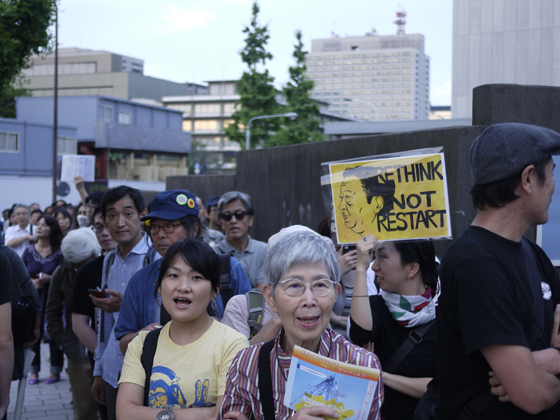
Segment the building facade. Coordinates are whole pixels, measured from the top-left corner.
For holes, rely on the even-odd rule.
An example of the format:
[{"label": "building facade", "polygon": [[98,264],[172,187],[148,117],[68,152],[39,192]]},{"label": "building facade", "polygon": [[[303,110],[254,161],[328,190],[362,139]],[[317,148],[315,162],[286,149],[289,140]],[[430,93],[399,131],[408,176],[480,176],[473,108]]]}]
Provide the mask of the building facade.
[{"label": "building facade", "polygon": [[[184,112],[182,129],[191,135],[194,159],[201,165],[203,172],[212,174],[233,172],[235,170],[236,154],[241,148],[238,142],[230,141],[225,132],[226,127],[233,122],[232,115],[236,109],[236,103],[240,97],[237,91],[237,80],[219,80],[215,81],[208,81],[208,95],[168,96],[162,98],[162,102],[166,107]],[[329,104],[319,101],[321,128],[326,121],[347,121],[353,119],[332,113],[327,109]],[[283,98],[276,98],[282,104]]]},{"label": "building facade", "polygon": [[[206,86],[190,83],[178,83],[143,75],[144,64],[143,60],[104,51],[98,51],[70,47],[58,49],[58,96],[67,96],[101,95],[123,99],[128,99],[142,98],[160,101],[162,96],[176,94],[184,95],[191,94],[207,94]],[[33,97],[52,97],[54,93],[54,54],[45,57],[31,56],[31,66],[22,73],[29,82],[25,87],[31,91]]]},{"label": "building facade", "polygon": [[452,109],[454,118],[472,118],[472,92],[475,87],[486,84],[495,83],[560,86],[560,0],[453,0],[453,52],[452,75]]},{"label": "building facade", "polygon": [[[108,180],[113,179],[135,181],[163,182],[168,175],[186,175],[188,171],[186,159],[191,150],[190,135],[182,131],[182,113],[168,108],[103,96],[73,96],[58,98],[58,121],[61,126],[75,127],[75,136],[65,136],[59,129],[58,154],[79,154],[94,155],[96,159],[96,179]],[[47,125],[53,121],[53,98],[18,97],[16,101],[17,121]]]},{"label": "building facade", "polygon": [[330,104],[329,111],[340,115],[367,120],[429,119],[429,85],[430,63],[429,57],[424,53],[424,36],[420,34],[379,35],[373,31],[361,36],[352,36],[340,37],[333,33],[330,38],[312,40],[311,52],[306,56],[307,76],[315,82],[313,98]]}]

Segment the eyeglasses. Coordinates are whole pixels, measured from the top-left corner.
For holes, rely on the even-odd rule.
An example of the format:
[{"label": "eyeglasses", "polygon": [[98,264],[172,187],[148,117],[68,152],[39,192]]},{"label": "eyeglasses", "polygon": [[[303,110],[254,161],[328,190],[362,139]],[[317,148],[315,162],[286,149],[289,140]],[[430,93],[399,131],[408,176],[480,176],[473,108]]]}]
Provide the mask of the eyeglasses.
[{"label": "eyeglasses", "polygon": [[249,213],[246,211],[238,211],[234,213],[227,212],[223,213],[222,213],[218,215],[219,219],[223,220],[224,221],[229,221],[234,217],[239,221],[243,220]]},{"label": "eyeglasses", "polygon": [[91,230],[95,232],[97,234],[102,233],[105,228],[105,226],[101,224],[96,224],[91,226]]},{"label": "eyeglasses", "polygon": [[182,225],[181,223],[177,223],[173,224],[174,223],[168,223],[162,226],[157,225],[152,223],[150,226],[150,233],[156,235],[159,233],[160,229],[163,229],[165,233],[170,234],[172,234],[177,227]]},{"label": "eyeglasses", "polygon": [[[288,296],[295,297],[299,296],[303,294],[307,286],[302,280],[296,279],[288,279],[278,282],[284,291]],[[316,296],[323,297],[328,295],[334,290],[336,283],[329,279],[319,279],[314,281],[310,284],[311,292]]]}]

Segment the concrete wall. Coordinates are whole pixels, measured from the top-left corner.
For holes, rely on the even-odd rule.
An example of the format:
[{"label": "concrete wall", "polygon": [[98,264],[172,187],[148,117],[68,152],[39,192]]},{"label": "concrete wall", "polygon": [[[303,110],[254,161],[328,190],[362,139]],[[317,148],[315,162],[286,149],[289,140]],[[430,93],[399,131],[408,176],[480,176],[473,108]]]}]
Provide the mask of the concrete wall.
[{"label": "concrete wall", "polygon": [[472,90],[478,86],[491,83],[514,83],[534,85],[560,86],[560,0],[453,0],[453,49],[452,72],[452,110],[454,118],[467,118],[471,116]]}]

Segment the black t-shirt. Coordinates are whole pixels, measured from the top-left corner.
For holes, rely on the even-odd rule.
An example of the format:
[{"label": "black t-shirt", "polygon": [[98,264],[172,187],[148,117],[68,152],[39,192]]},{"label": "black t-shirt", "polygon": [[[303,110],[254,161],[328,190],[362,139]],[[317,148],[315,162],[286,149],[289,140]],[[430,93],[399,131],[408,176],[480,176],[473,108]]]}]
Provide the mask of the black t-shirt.
[{"label": "black t-shirt", "polygon": [[[369,297],[372,312],[373,326],[372,331],[364,330],[351,319],[350,336],[353,343],[360,346],[368,342],[374,342],[374,351],[381,363],[382,369],[384,363],[388,362],[393,355],[407,338],[412,329],[401,326],[393,319],[382,297],[378,295]],[[422,341],[416,345],[392,373],[403,376],[416,378],[421,377],[436,377],[436,365],[435,361],[436,345],[436,325],[434,324],[425,334]],[[380,411],[384,420],[403,420],[412,419],[414,412],[419,400],[390,388],[386,386],[384,390],[384,401]]]},{"label": "black t-shirt", "polygon": [[102,272],[104,256],[100,256],[88,262],[80,267],[77,271],[70,299],[70,301],[67,306],[67,311],[91,317],[92,321],[96,319],[95,312],[95,306],[89,295],[88,289],[95,289],[101,286],[102,276]]},{"label": "black t-shirt", "polygon": [[[546,254],[537,246],[531,243],[540,273],[543,298],[538,297],[544,308],[544,327],[537,343],[529,343],[528,338],[535,327],[534,300],[529,276],[521,243],[511,241],[482,228],[471,226],[448,248],[442,260],[441,271],[442,292],[437,309],[437,327],[439,332],[437,346],[437,364],[441,401],[441,419],[455,419],[470,399],[483,392],[490,392],[488,373],[491,369],[479,349],[495,344],[518,345],[535,350],[549,348],[555,306],[559,301],[560,284],[556,273]],[[480,419],[553,418],[560,418],[560,414],[550,414],[560,410],[560,403],[538,416],[531,416],[508,403],[502,403],[494,398]]]},{"label": "black t-shirt", "polygon": [[14,296],[14,287],[13,283],[17,280],[13,278],[13,274],[11,266],[9,261],[7,257],[0,251],[0,305],[10,302]]}]

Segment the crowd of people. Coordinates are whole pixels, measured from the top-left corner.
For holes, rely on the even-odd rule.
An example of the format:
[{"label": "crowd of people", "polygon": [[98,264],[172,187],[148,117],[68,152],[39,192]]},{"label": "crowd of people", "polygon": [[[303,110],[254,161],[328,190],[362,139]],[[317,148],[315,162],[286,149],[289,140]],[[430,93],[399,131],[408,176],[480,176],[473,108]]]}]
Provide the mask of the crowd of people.
[{"label": "crowd of people", "polygon": [[[0,418],[6,414],[11,380],[27,380],[29,385],[57,383],[65,363],[71,387],[75,419],[258,419],[305,419],[336,418],[340,415],[328,404],[291,410],[284,402],[292,354],[296,345],[329,358],[380,371],[369,411],[359,418],[392,420],[478,418],[483,419],[560,418],[560,282],[552,264],[540,248],[522,237],[531,225],[545,223],[554,187],[552,154],[560,154],[560,135],[547,129],[519,124],[502,124],[488,127],[471,146],[472,198],[478,213],[473,223],[449,248],[439,261],[431,241],[378,241],[374,235],[364,234],[353,250],[333,245],[328,221],[315,230],[299,225],[284,228],[264,243],[248,235],[256,216],[250,195],[235,190],[204,200],[187,190],[164,191],[147,204],[139,190],[125,186],[87,195],[81,178],[74,180],[83,201],[74,207],[60,200],[42,211],[38,204],[17,204],[4,211],[0,255],[0,317],[12,321],[0,323]],[[40,378],[40,342],[50,345],[50,376]],[[23,377],[23,349],[29,346],[35,353],[28,377]]]}]

